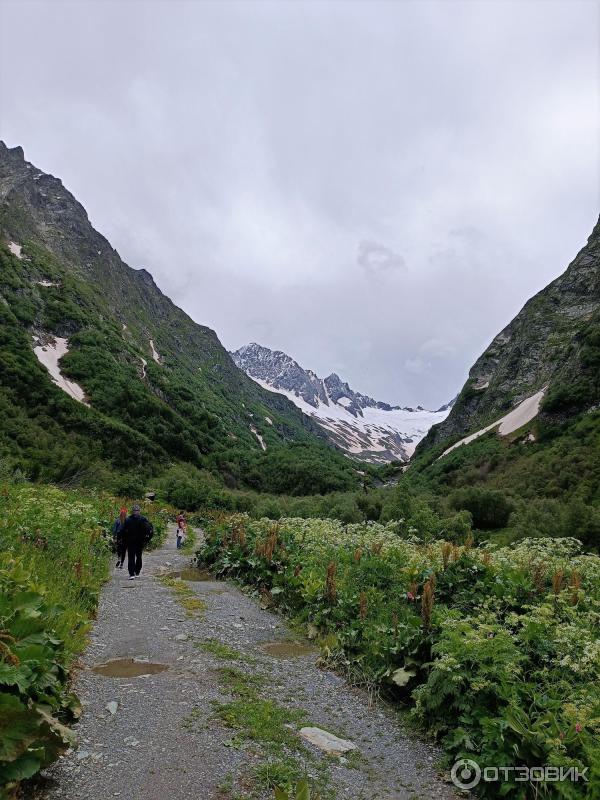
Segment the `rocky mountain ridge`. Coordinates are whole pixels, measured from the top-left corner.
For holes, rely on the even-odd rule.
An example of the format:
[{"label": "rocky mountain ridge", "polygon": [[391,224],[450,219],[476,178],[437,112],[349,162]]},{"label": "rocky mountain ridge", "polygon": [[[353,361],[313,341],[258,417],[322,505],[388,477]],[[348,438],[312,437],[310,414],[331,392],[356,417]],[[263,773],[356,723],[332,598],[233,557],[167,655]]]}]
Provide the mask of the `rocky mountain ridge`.
[{"label": "rocky mountain ridge", "polygon": [[293,358],[281,351],[276,351],[252,342],[230,354],[236,365],[263,387],[286,396],[311,417],[326,431],[331,441],[354,457],[377,464],[397,460],[408,461],[418,441],[425,435],[432,424],[444,418],[451,407],[451,403],[434,412],[418,406],[414,408],[394,406],[355,391],[334,372],[322,379],[312,370],[303,368]]}]

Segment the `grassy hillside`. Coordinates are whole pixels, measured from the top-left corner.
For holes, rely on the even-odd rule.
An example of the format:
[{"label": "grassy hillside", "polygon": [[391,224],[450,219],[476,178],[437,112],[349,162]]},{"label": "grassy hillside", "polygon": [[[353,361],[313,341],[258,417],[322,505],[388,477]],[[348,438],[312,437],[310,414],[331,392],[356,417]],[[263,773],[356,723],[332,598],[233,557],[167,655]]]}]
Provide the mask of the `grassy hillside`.
[{"label": "grassy hillside", "polygon": [[[226,485],[293,494],[351,489],[357,477],[347,459],[327,445],[323,433],[285,398],[263,390],[237,369],[213,332],[190,319],[159,291],[148,272],[129,268],[101,235],[90,226],[85,211],[54,177],[45,175],[24,161],[21,148],[8,149],[0,144],[0,351],[0,410],[6,423],[0,432],[0,456],[37,479],[105,485],[112,482],[115,489],[138,489],[176,462],[217,475]],[[84,389],[90,407],[76,402],[55,386],[33,353],[34,337],[49,343],[54,335],[68,340],[69,351],[60,362],[61,371]],[[17,242],[22,249],[18,256],[9,250],[8,242]]]}]

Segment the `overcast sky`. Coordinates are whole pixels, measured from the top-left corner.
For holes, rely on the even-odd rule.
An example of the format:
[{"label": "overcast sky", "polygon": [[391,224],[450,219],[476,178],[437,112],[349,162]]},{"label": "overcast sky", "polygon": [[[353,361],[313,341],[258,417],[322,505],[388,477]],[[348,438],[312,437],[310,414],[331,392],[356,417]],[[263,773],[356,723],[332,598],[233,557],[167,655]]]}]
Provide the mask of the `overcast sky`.
[{"label": "overcast sky", "polygon": [[88,210],[91,220],[131,266],[151,270],[160,288],[199,322],[213,327],[230,350],[252,341],[285,351],[323,376],[335,370],[356,389],[388,402],[437,406],[458,392],[474,359],[531,295],[561,273],[586,240],[600,211],[599,10],[598,2],[488,2],[234,2],[0,0],[0,135],[9,146],[23,145],[27,159],[60,178]]}]

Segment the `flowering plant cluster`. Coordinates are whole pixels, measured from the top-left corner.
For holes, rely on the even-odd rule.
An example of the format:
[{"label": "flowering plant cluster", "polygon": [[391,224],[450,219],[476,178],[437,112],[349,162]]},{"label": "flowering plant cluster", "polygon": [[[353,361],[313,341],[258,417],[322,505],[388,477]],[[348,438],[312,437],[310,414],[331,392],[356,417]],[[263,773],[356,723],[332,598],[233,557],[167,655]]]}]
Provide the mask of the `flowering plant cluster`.
[{"label": "flowering plant cluster", "polygon": [[482,766],[557,766],[587,768],[588,783],[557,783],[534,787],[518,782],[482,785],[479,790],[492,796],[530,797],[533,790],[555,797],[584,797],[592,785],[600,790],[600,645],[598,637],[600,617],[600,557],[583,554],[578,539],[532,539],[504,548],[437,541],[425,543],[407,537],[398,523],[344,525],[334,520],[310,519],[253,520],[238,514],[213,522],[199,558],[219,573],[241,580],[306,627],[307,634],[320,643],[325,658],[353,678],[385,691],[392,699],[410,707],[414,718],[441,742],[450,759],[473,758]]}]

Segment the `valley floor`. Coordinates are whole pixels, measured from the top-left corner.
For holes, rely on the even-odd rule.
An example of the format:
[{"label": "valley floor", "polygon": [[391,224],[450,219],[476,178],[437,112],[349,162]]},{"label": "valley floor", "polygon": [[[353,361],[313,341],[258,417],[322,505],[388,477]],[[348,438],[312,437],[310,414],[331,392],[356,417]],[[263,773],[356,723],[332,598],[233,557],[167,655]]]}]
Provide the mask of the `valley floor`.
[{"label": "valley floor", "polygon": [[[189,566],[189,557],[176,550],[172,530],[166,546],[145,556],[141,580],[128,581],[126,571],[117,571],[104,591],[93,635],[74,685],[85,709],[77,727],[80,749],[66,754],[41,778],[32,794],[45,800],[103,800],[118,797],[134,800],[198,800],[225,800],[245,797],[272,798],[272,792],[257,777],[268,773],[268,762],[297,761],[320,785],[321,797],[379,800],[456,797],[451,788],[436,775],[437,750],[404,732],[395,713],[384,705],[371,705],[365,693],[352,689],[339,677],[316,666],[316,652],[282,658],[265,652],[265,642],[289,642],[293,637],[283,621],[227,582],[185,582],[185,591],[179,593],[160,576]],[[302,726],[317,726],[355,743],[358,749],[341,758],[328,756],[295,736]],[[134,659],[168,666],[164,671],[135,677],[106,677],[90,669],[113,659]],[[271,712],[270,724],[262,728],[251,704]],[[152,673],[144,664],[134,666],[140,672]]]}]

